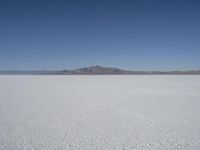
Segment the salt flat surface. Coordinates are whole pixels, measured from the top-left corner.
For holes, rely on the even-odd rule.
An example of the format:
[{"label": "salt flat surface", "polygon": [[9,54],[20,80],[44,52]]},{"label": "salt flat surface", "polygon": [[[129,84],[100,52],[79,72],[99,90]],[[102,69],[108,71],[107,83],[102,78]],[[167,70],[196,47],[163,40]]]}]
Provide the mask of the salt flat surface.
[{"label": "salt flat surface", "polygon": [[77,150],[161,150],[200,150],[200,76],[155,76],[150,76],[0,76],[0,150],[64,150],[68,149]]}]

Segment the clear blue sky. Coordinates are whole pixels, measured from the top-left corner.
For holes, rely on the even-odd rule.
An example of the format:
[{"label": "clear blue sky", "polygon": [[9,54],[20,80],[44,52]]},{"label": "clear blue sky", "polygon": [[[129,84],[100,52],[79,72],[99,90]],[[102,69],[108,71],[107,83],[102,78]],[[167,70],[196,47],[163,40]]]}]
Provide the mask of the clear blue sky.
[{"label": "clear blue sky", "polygon": [[103,0],[10,0],[0,0],[0,70],[37,70],[44,69],[51,70],[68,69],[94,65],[110,66],[134,70],[175,70],[200,69],[200,0]]}]

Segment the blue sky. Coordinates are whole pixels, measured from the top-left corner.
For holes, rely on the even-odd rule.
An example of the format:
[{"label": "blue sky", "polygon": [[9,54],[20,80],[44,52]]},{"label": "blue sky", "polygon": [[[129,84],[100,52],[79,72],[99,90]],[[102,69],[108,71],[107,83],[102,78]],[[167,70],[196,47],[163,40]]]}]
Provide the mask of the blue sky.
[{"label": "blue sky", "polygon": [[53,70],[68,69],[94,65],[110,66],[133,70],[177,70],[200,69],[200,1],[196,0],[102,0],[39,0],[0,0],[0,70],[42,70],[40,69]]}]

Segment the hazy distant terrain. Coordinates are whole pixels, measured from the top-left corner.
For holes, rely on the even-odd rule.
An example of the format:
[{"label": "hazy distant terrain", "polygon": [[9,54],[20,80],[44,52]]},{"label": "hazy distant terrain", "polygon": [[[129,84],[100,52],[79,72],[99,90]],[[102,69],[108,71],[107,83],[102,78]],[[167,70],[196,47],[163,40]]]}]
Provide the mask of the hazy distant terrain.
[{"label": "hazy distant terrain", "polygon": [[100,76],[0,76],[0,150],[77,150],[175,150],[200,150],[200,145],[200,77],[198,76],[132,76],[105,76]]},{"label": "hazy distant terrain", "polygon": [[0,71],[0,75],[200,75],[200,70],[196,70],[178,71],[134,71],[124,70],[112,67],[93,66],[89,67],[87,67],[71,70],[50,71],[44,71],[46,70],[40,71]]}]

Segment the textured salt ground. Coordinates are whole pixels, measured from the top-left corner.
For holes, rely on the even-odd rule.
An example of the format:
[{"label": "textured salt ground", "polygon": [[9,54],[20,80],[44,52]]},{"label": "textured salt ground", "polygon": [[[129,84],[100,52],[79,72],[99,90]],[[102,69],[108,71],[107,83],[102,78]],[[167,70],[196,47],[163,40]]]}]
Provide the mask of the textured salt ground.
[{"label": "textured salt ground", "polygon": [[134,149],[139,150],[200,150],[200,76],[0,76],[0,150],[60,150],[69,149],[92,150],[96,149],[121,150],[130,150]]}]

